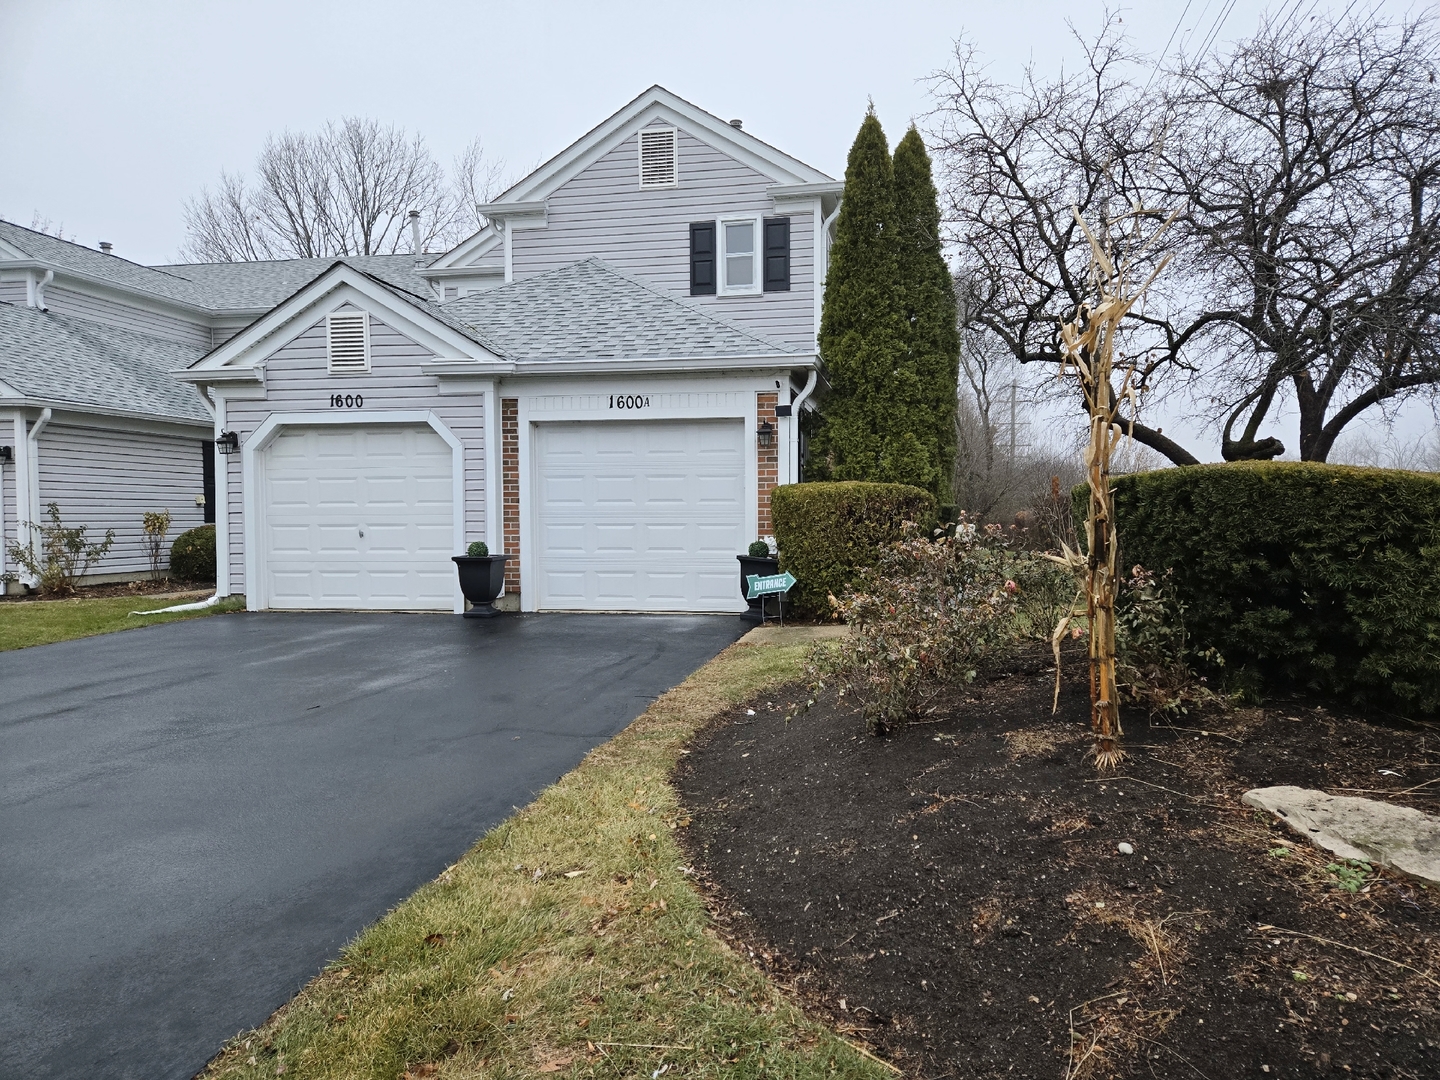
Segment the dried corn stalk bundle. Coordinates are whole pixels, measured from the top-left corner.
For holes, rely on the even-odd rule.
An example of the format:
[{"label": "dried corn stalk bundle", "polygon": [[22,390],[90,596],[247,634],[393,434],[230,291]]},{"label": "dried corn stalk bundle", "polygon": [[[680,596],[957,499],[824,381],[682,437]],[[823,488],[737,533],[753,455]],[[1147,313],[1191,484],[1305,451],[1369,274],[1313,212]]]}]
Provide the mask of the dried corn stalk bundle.
[{"label": "dried corn stalk bundle", "polygon": [[[1098,237],[1076,210],[1072,210],[1091,247],[1090,283],[1095,297],[1080,306],[1073,320],[1062,327],[1062,377],[1073,369],[1083,391],[1090,422],[1085,458],[1090,494],[1085,530],[1087,553],[1082,555],[1062,543],[1062,554],[1050,558],[1070,568],[1082,582],[1076,601],[1083,597],[1089,627],[1091,719],[1095,740],[1092,752],[1099,770],[1114,769],[1123,758],[1116,681],[1115,606],[1118,582],[1116,534],[1110,478],[1111,457],[1124,435],[1120,414],[1121,403],[1128,401],[1133,412],[1137,404],[1134,382],[1135,365],[1115,362],[1121,323],[1169,261],[1163,258],[1142,285],[1134,289],[1126,278],[1138,257],[1169,225],[1173,215],[1143,244],[1140,233],[1144,219],[1159,216],[1138,207],[1120,218],[1104,222]],[[1073,617],[1068,615],[1057,624],[1052,640],[1056,662],[1056,707],[1060,685],[1060,643]],[[1117,393],[1112,380],[1118,366],[1123,381]],[[1122,260],[1118,253],[1127,243],[1135,250]]]}]

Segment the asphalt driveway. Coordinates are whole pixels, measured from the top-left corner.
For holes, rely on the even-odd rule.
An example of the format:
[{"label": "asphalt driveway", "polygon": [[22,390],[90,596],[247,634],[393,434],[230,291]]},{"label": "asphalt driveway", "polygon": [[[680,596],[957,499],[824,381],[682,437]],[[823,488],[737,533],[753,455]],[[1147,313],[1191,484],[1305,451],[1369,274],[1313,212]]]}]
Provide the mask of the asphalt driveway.
[{"label": "asphalt driveway", "polygon": [[0,654],[0,1077],[190,1078],[229,1035],[262,1022],[361,929],[464,852],[470,844],[741,633],[735,617],[556,615],[467,620],[439,615],[273,614],[220,616]]}]

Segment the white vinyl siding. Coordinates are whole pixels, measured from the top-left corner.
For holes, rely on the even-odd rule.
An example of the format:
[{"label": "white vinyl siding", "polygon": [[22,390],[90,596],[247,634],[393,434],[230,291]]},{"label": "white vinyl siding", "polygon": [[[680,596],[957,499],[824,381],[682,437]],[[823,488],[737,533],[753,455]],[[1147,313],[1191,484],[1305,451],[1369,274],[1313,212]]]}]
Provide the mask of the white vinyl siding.
[{"label": "white vinyl siding", "polygon": [[642,190],[636,184],[637,136],[630,137],[547,197],[547,227],[514,231],[513,271],[516,279],[565,266],[590,255],[688,303],[792,347],[808,350],[815,348],[814,219],[809,210],[791,215],[791,291],[737,296],[689,297],[690,224],[696,221],[777,216],[777,211],[767,189],[775,182],[680,129],[677,140],[684,182],[670,189]]},{"label": "white vinyl siding", "polygon": [[672,421],[615,421],[536,424],[533,496],[536,508],[538,607],[543,610],[734,611],[745,607],[739,598],[737,552],[743,550],[746,503],[744,425],[738,421],[698,420]]},{"label": "white vinyl siding", "polygon": [[200,322],[174,317],[59,287],[52,283],[45,291],[46,308],[52,312],[86,319],[127,329],[206,350],[213,346],[210,327]]},{"label": "white vinyl siding", "polygon": [[[143,513],[168,509],[173,517],[167,544],[185,530],[204,524],[204,510],[194,502],[203,491],[202,433],[193,438],[50,423],[39,436],[39,503],[42,515],[48,502],[56,502],[66,526],[86,525],[88,540],[99,541],[111,527],[117,535],[110,553],[89,572],[95,576],[146,571],[150,568],[142,526]],[[13,478],[13,464],[5,467]],[[6,526],[11,523],[7,506]]]},{"label": "white vinyl siding", "polygon": [[[372,316],[369,323],[371,371],[344,377],[343,391],[364,396],[364,408],[347,410],[355,420],[382,410],[427,410],[433,412],[464,444],[466,541],[485,539],[486,488],[483,399],[480,395],[439,395],[436,377],[421,372],[419,365],[434,354]],[[264,400],[231,400],[226,403],[226,428],[238,432],[242,442],[273,413],[329,411],[338,380],[327,371],[327,338],[325,321],[320,319],[265,360],[267,394]],[[230,592],[245,592],[244,499],[241,454],[220,458],[226,471]]]}]

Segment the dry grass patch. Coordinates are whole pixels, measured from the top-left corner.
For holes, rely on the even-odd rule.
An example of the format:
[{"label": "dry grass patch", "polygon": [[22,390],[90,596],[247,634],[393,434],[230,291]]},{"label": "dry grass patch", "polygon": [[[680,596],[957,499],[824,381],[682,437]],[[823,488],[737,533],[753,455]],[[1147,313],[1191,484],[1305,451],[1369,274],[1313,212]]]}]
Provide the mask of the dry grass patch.
[{"label": "dry grass patch", "polygon": [[202,1074],[207,1078],[297,1077],[400,1080],[404,1077],[627,1077],[656,1074],[699,1076],[876,1077],[887,1075],[829,1031],[809,1021],[758,972],[716,938],[672,834],[688,825],[667,778],[688,737],[713,715],[798,672],[804,647],[735,645],[658,701],[639,719],[520,812],[485,836],[469,853],[360,936],[331,966],[259,1029],[232,1039]]}]

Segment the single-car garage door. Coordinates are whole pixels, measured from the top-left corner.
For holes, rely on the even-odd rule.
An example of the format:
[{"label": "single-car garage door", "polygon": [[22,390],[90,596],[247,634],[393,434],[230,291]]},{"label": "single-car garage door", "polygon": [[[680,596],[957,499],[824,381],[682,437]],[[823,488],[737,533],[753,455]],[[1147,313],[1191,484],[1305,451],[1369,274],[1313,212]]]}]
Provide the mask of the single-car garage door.
[{"label": "single-car garage door", "polygon": [[263,451],[258,566],[268,607],[385,610],[454,609],[457,575],[449,556],[454,555],[452,448],[428,426],[356,425],[285,428]]},{"label": "single-car garage door", "polygon": [[535,437],[539,607],[543,609],[666,611],[740,611],[746,606],[739,596],[737,555],[745,549],[744,425],[737,421],[639,421],[537,424]]}]

